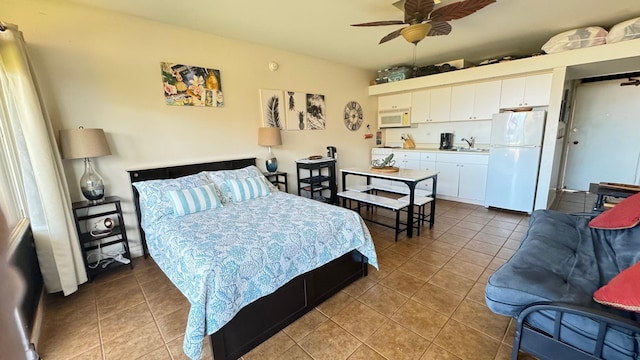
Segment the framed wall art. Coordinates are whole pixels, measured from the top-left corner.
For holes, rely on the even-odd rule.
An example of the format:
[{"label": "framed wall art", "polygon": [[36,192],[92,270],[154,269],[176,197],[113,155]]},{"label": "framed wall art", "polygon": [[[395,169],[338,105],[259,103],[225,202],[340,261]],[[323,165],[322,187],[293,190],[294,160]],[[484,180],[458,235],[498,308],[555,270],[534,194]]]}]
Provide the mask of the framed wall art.
[{"label": "framed wall art", "polygon": [[303,130],[307,129],[306,114],[306,94],[301,92],[289,91],[285,91],[285,101],[287,130]]},{"label": "framed wall art", "polygon": [[326,110],[325,99],[324,95],[316,94],[307,94],[306,99],[307,125],[310,130],[324,130],[326,127]]},{"label": "framed wall art", "polygon": [[224,99],[219,69],[215,69],[165,62],[161,62],[161,71],[164,90],[165,104],[175,106],[195,106],[220,107],[224,105]]},{"label": "framed wall art", "polygon": [[261,108],[261,112],[263,119],[263,123],[265,127],[278,127],[283,130],[286,129],[283,90],[261,89],[260,90]]}]

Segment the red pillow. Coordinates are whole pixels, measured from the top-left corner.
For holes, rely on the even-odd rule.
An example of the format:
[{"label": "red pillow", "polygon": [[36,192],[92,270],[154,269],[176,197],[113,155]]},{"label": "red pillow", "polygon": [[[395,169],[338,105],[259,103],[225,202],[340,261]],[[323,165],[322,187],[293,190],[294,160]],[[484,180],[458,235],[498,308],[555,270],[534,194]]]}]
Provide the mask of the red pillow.
[{"label": "red pillow", "polygon": [[640,221],[640,192],[625,199],[609,210],[605,211],[590,221],[589,226],[593,228],[604,229],[625,229],[635,227]]},{"label": "red pillow", "polygon": [[609,283],[596,291],[593,296],[594,300],[599,303],[617,308],[623,309],[629,311],[640,312],[640,285],[640,261],[634,265],[626,269],[613,278]]}]

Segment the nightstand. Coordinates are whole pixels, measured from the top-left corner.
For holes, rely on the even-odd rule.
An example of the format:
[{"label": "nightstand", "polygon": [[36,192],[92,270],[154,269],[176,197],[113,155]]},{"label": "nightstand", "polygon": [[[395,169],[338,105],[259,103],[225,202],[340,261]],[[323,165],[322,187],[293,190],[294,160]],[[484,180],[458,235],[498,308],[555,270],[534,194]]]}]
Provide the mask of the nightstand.
[{"label": "nightstand", "polygon": [[277,171],[275,172],[263,172],[263,174],[266,178],[268,180],[274,185],[280,189],[279,185],[283,185],[285,193],[286,192],[288,192],[288,187],[287,172]]},{"label": "nightstand", "polygon": [[[85,267],[89,281],[93,281],[97,275],[123,265],[127,265],[133,269],[129,247],[119,199],[118,197],[105,197],[102,202],[95,203],[87,201],[73,202],[72,207],[74,220]],[[105,230],[105,227],[95,224],[103,224],[110,221],[114,224],[110,230]]]}]

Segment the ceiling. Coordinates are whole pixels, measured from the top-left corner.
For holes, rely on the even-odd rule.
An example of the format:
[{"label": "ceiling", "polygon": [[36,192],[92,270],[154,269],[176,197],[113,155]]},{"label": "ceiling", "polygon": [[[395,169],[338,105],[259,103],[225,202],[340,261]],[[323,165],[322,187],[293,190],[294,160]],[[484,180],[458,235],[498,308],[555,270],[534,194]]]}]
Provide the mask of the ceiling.
[{"label": "ceiling", "polygon": [[[403,13],[392,4],[398,0],[299,0],[251,1],[193,0],[182,2],[171,0],[58,0],[97,7],[230,38],[263,45],[371,70],[381,69],[396,65],[414,65],[414,48],[416,59],[415,64],[421,66],[462,59],[475,63],[504,56],[521,56],[539,53],[542,45],[551,37],[563,31],[586,26],[601,26],[608,30],[616,23],[640,16],[640,0],[500,0],[467,17],[449,22],[454,30],[447,36],[427,37],[415,47],[400,37],[378,46],[379,39],[400,26],[364,27],[351,27],[350,24],[380,20],[403,20]],[[454,1],[443,0],[436,8]]]}]

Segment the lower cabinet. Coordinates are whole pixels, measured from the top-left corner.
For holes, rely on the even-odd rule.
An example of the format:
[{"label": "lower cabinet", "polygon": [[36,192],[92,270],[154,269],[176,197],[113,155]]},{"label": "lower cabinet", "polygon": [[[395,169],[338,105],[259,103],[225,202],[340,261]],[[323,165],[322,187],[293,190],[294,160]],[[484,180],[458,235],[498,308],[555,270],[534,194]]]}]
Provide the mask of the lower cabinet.
[{"label": "lower cabinet", "polygon": [[485,192],[488,163],[488,156],[484,155],[450,154],[438,154],[438,160],[436,163],[436,169],[439,173],[438,180],[437,195],[455,198],[468,202],[482,204],[485,198]]},{"label": "lower cabinet", "polygon": [[[479,204],[484,204],[488,162],[488,154],[461,154],[439,151],[435,152],[398,150],[374,148],[372,152],[372,160],[382,159],[392,152],[394,153],[395,166],[402,168],[438,171],[437,190],[437,195],[450,200]],[[404,183],[381,179],[371,179],[371,183],[379,189],[404,194],[408,193],[408,188]],[[416,193],[420,196],[431,194],[433,186],[431,180],[420,182],[416,187]]]}]

